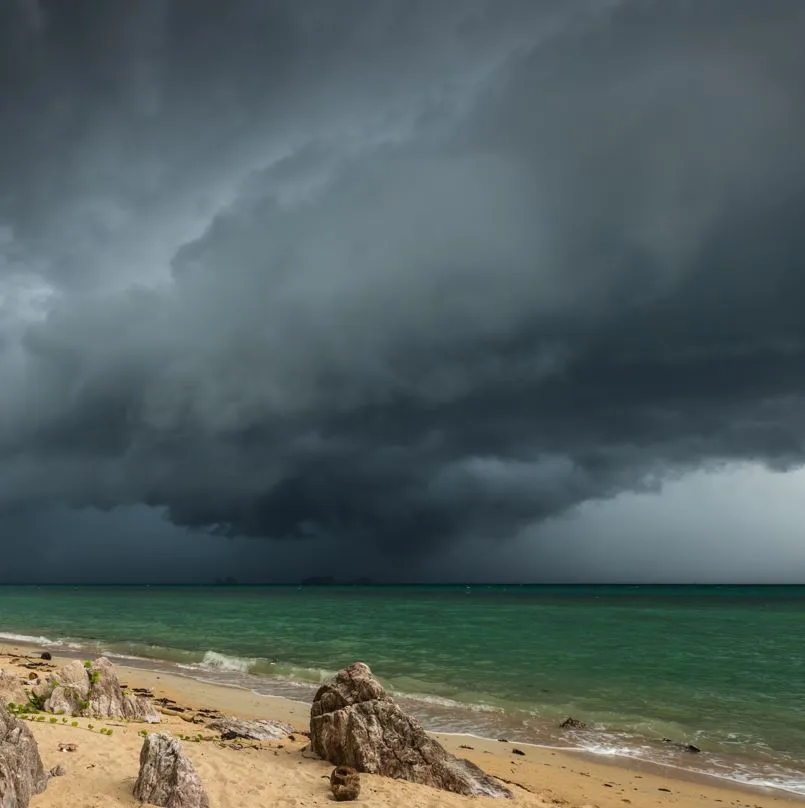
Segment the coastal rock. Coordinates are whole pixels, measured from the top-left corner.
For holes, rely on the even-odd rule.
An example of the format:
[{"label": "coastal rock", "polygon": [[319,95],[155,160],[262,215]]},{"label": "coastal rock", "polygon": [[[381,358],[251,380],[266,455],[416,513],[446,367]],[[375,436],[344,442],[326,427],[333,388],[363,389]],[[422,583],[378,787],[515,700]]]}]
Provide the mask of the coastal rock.
[{"label": "coastal rock", "polygon": [[28,696],[19,677],[5,670],[0,670],[0,703],[4,706],[12,703],[16,705],[24,705],[29,701]]},{"label": "coastal rock", "polygon": [[142,696],[124,693],[113,665],[106,657],[100,657],[93,662],[88,671],[88,678],[90,682],[89,703],[89,714],[95,716],[125,718],[129,720],[150,723],[160,723],[161,715],[149,699]]},{"label": "coastal rock", "polygon": [[34,687],[34,694],[39,697],[45,697],[43,708],[47,711],[56,714],[78,715],[83,714],[87,707],[90,687],[86,669],[80,661],[75,660],[49,673],[43,684]]},{"label": "coastal rock", "polygon": [[359,774],[354,768],[347,766],[337,766],[331,774],[330,780],[333,796],[336,801],[349,801],[356,800],[360,793],[360,779]]},{"label": "coastal rock", "polygon": [[89,664],[75,660],[50,672],[44,681],[33,687],[32,692],[35,698],[42,700],[44,709],[50,713],[105,718],[124,718],[129,720],[157,724],[162,718],[150,700],[141,696],[126,693],[121,686],[113,665],[107,658],[101,657]]},{"label": "coastal rock", "polygon": [[695,754],[700,753],[701,749],[693,744],[675,741],[669,738],[662,738],[663,742],[679,750]]},{"label": "coastal rock", "polygon": [[312,751],[337,766],[348,766],[360,771],[401,779],[469,796],[512,797],[511,792],[469,761],[453,757],[436,741],[428,736],[418,721],[404,713],[374,677],[367,665],[357,662],[339,672],[332,681],[322,686],[315,695],[311,710],[310,734]]},{"label": "coastal rock", "polygon": [[261,741],[268,740],[276,740],[287,737],[293,730],[291,726],[277,721],[265,720],[242,720],[232,717],[224,717],[215,720],[208,724],[207,728],[220,732],[223,739],[228,740],[239,738]]},{"label": "coastal rock", "polygon": [[27,808],[31,797],[45,790],[48,779],[34,738],[27,726],[13,717],[4,706],[0,705],[0,808]]},{"label": "coastal rock", "polygon": [[209,808],[208,796],[192,764],[185,754],[179,741],[166,734],[151,733],[145,739],[140,755],[140,770],[133,792],[134,796],[142,802],[166,808]]},{"label": "coastal rock", "polygon": [[582,721],[571,716],[567,718],[559,724],[559,727],[563,729],[580,729],[582,730],[587,728],[586,724]]}]

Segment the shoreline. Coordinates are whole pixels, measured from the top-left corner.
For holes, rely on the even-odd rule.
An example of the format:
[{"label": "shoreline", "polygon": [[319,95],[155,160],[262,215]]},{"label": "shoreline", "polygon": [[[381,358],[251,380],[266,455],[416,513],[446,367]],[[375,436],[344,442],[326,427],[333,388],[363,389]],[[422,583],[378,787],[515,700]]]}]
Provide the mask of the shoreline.
[{"label": "shoreline", "polygon": [[[514,788],[517,799],[537,798],[535,805],[594,805],[600,808],[622,808],[633,801],[640,805],[701,805],[705,803],[757,806],[792,806],[805,804],[805,796],[770,786],[759,786],[631,757],[597,754],[586,750],[567,747],[560,748],[520,742],[504,742],[467,733],[431,732],[452,753],[469,759]],[[148,668],[116,661],[121,679],[131,687],[149,688],[156,698],[168,698],[180,704],[217,709],[227,714],[244,718],[266,718],[286,722],[302,733],[309,727],[309,702],[259,693],[244,687],[201,679],[187,672]],[[38,658],[43,646],[13,642],[0,645],[0,666],[8,667],[13,657]],[[163,716],[165,730],[175,734],[192,726],[180,717]],[[448,804],[448,798],[464,804],[468,798],[443,794],[424,787],[403,784],[408,789],[420,789],[439,798],[435,804]],[[380,779],[383,791],[403,787],[399,782],[364,775],[373,781]],[[53,663],[82,657],[76,648],[73,652],[54,654]],[[60,726],[32,723],[35,734],[64,729]],[[292,744],[294,754],[302,755],[302,743]],[[43,794],[33,805],[48,805]],[[328,764],[314,761],[329,772]]]}]

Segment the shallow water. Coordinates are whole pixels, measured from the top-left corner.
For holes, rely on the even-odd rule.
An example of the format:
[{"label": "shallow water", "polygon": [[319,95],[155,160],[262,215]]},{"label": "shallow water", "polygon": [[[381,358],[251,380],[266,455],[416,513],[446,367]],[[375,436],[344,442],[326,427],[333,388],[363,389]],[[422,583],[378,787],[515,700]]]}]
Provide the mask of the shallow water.
[{"label": "shallow water", "polygon": [[[33,636],[88,654],[101,650],[122,657],[164,661],[192,675],[273,694],[309,699],[317,683],[356,659],[363,660],[431,729],[466,732],[540,744],[577,746],[603,754],[636,756],[805,794],[805,682],[802,634],[805,615],[805,587],[473,587],[0,587],[0,637]],[[584,720],[591,729],[567,733],[556,727],[567,714]],[[662,741],[694,743],[702,754],[692,754]]]}]

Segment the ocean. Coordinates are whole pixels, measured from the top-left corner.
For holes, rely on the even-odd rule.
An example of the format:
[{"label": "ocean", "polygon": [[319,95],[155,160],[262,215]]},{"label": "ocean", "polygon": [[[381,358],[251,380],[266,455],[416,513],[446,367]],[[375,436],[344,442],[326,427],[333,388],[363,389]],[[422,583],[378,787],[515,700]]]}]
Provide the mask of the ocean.
[{"label": "ocean", "polygon": [[[171,670],[264,693],[309,700],[318,684],[338,669],[357,660],[365,661],[392,693],[430,729],[649,760],[738,781],[805,793],[805,587],[657,586],[422,586],[0,587],[0,643],[25,640],[83,657],[102,652],[126,664]],[[557,724],[570,715],[586,723],[587,729],[561,730]],[[688,743],[702,750],[698,754],[681,748]]]}]

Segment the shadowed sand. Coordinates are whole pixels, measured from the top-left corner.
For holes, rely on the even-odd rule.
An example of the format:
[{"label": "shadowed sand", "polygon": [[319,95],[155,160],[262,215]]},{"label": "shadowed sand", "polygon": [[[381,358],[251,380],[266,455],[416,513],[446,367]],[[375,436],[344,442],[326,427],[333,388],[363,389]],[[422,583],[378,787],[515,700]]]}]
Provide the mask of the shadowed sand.
[{"label": "shadowed sand", "polygon": [[[579,754],[455,735],[436,735],[449,751],[473,761],[491,774],[509,784],[514,794],[514,801],[463,797],[425,787],[365,774],[361,776],[362,788],[358,803],[389,808],[437,806],[554,806],[612,808],[660,806],[728,808],[780,808],[805,805],[805,800],[780,792],[741,788],[709,778],[691,776],[653,766],[628,768],[599,762]],[[249,808],[334,805],[329,789],[329,775],[333,767],[304,751],[308,739],[299,733],[293,741],[261,742],[220,742],[217,733],[174,716],[164,716],[160,729],[175,735],[203,736],[205,740],[184,742],[184,748],[197,769],[208,792],[212,808]],[[47,770],[62,763],[68,774],[51,780],[46,791],[32,799],[30,808],[110,808],[139,806],[132,795],[142,740],[140,730],[155,728],[113,720],[70,719],[67,723],[29,722]],[[151,688],[156,698],[167,698],[194,710],[206,707],[243,718],[265,718],[285,721],[301,732],[308,729],[309,705],[173,675],[119,666],[120,679],[131,687]],[[10,663],[13,657],[33,653],[31,648],[0,646],[0,666],[24,676],[27,671]],[[59,743],[76,744],[75,752],[59,752]],[[99,733],[101,726],[113,730],[112,736]],[[514,747],[526,754],[513,754]]]}]

